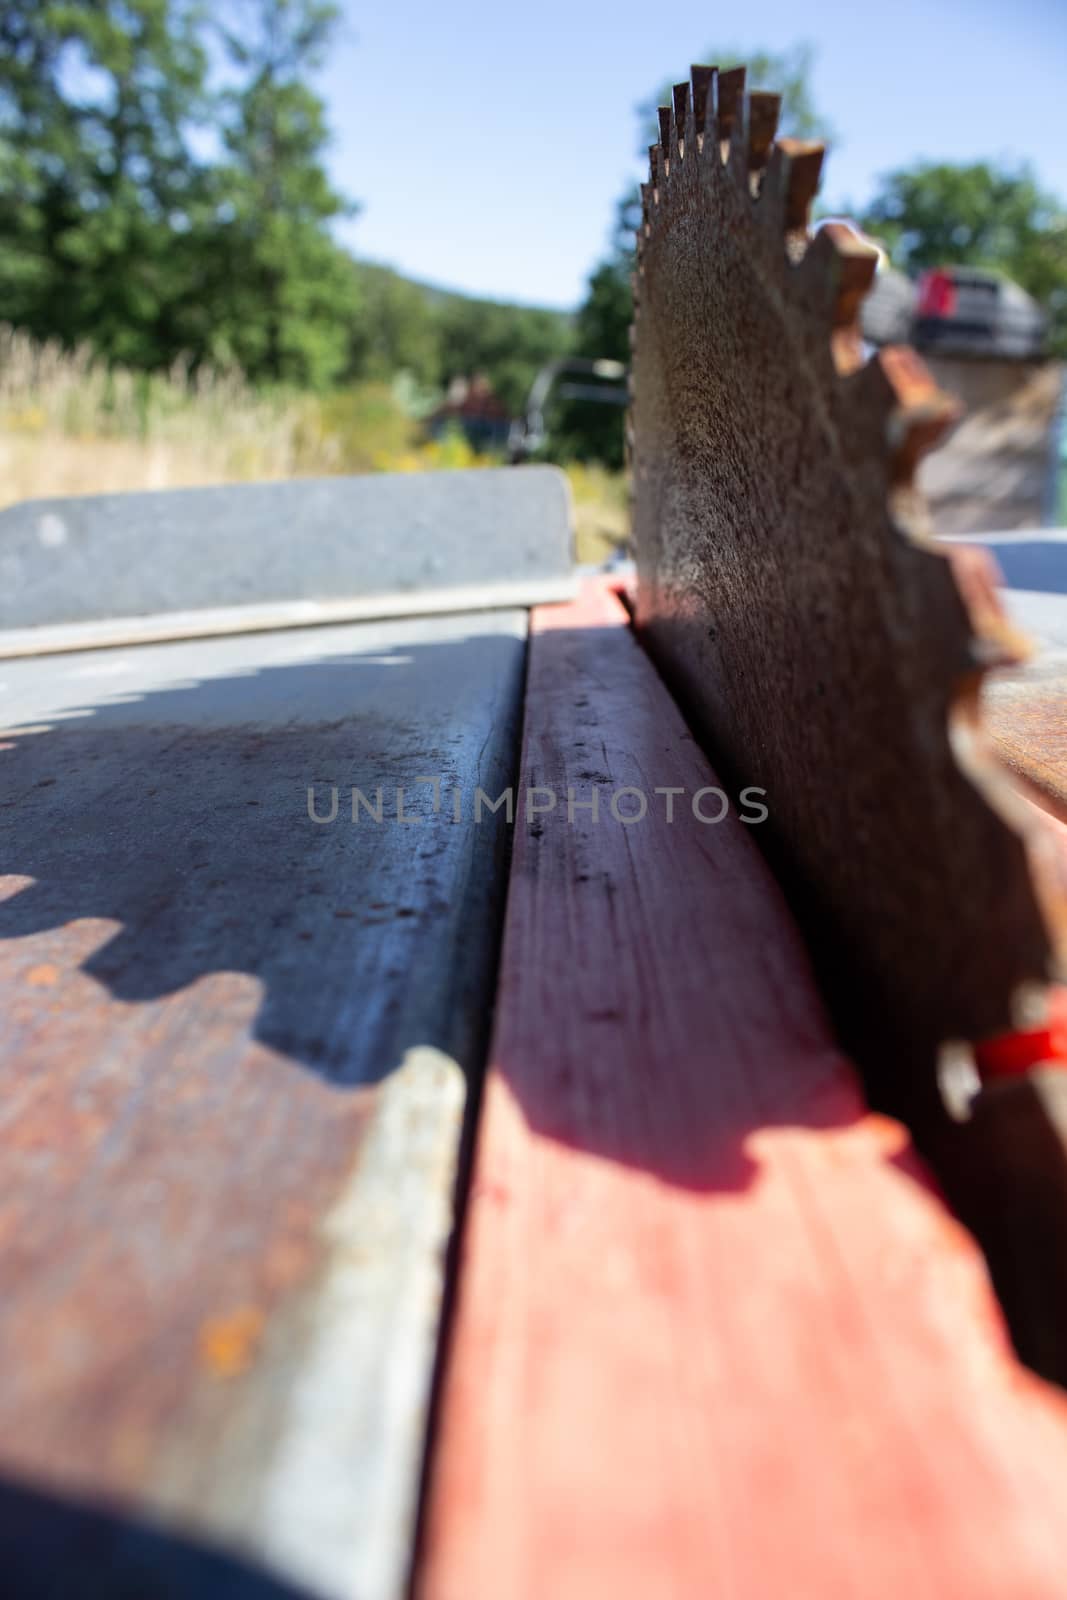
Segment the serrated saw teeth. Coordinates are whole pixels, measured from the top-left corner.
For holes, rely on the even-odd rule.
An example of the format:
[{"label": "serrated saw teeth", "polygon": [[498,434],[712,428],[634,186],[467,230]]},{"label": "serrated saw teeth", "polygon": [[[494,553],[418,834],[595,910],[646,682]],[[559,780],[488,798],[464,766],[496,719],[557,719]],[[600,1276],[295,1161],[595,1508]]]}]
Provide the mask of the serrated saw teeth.
[{"label": "serrated saw teeth", "polygon": [[909,346],[890,346],[880,350],[868,365],[887,387],[892,399],[888,425],[888,446],[892,481],[898,485],[912,483],[919,460],[938,443],[960,416],[959,404],[940,389],[923,361]]},{"label": "serrated saw teeth", "polygon": [[669,172],[671,152],[671,113],[668,107],[658,107],[658,115],[660,134],[659,147],[662,153],[665,171]]},{"label": "serrated saw teeth", "polygon": [[673,85],[672,95],[673,99],[673,134],[672,151],[676,142],[680,158],[685,158],[685,145],[689,115],[690,86],[688,82]]},{"label": "serrated saw teeth", "polygon": [[[952,570],[955,584],[969,618],[980,669],[1018,667],[1033,655],[1033,643],[1010,619],[1003,600],[1004,586],[1003,575],[994,555],[987,547],[945,543],[941,550]],[[980,715],[980,707],[975,703],[974,712]]]},{"label": "serrated saw teeth", "polygon": [[644,250],[645,244],[651,233],[652,211],[654,202],[651,184],[641,184],[640,188],[641,208],[641,218],[635,230],[635,249],[638,262],[640,262]]},{"label": "serrated saw teeth", "polygon": [[874,280],[879,260],[878,250],[856,230],[846,223],[831,222],[820,227],[804,258],[801,269],[808,280],[827,281],[831,287],[832,297],[830,309],[832,351],[836,368],[841,375],[851,373],[864,364],[866,357],[860,321],[862,303]]},{"label": "serrated saw teeth", "polygon": [[763,91],[751,91],[748,96],[748,168],[751,173],[761,171],[766,165],[773,147],[780,114],[781,95]]},{"label": "serrated saw teeth", "polygon": [[[725,147],[731,138],[737,117],[740,101],[745,89],[746,70],[743,66],[716,73],[715,116],[716,132],[720,147]],[[722,148],[721,152],[725,160],[726,149]]]},{"label": "serrated saw teeth", "polygon": [[658,206],[665,176],[665,167],[661,148],[658,144],[649,146],[650,182],[649,188],[653,207]]},{"label": "serrated saw teeth", "polygon": [[717,71],[714,66],[702,65],[692,65],[690,71],[692,90],[691,99],[694,123],[694,131],[701,140],[706,126],[709,108],[709,96]]},{"label": "serrated saw teeth", "polygon": [[758,213],[760,222],[771,237],[806,233],[810,217],[811,204],[818,189],[826,147],[821,143],[782,138],[772,145],[759,187]]},{"label": "serrated saw teeth", "polygon": [[748,153],[748,134],[749,98],[746,93],[740,93],[733,108],[730,138],[720,141],[720,155],[726,170],[740,189],[749,190]]},{"label": "serrated saw teeth", "polygon": [[853,325],[858,321],[860,306],[873,281],[877,271],[879,256],[877,248],[846,223],[829,222],[821,226],[811,249],[829,256],[835,272],[835,296],[832,325],[837,328]]},{"label": "serrated saw teeth", "polygon": [[756,192],[758,176],[767,163],[773,148],[780,108],[780,96],[760,91],[746,92],[737,96],[733,109],[730,137],[720,149],[728,151],[726,158],[728,168],[743,188]]},{"label": "serrated saw teeth", "polygon": [[785,169],[783,226],[786,232],[806,230],[809,222],[811,205],[818,190],[825,154],[825,145],[820,142],[783,138],[776,143],[775,152],[781,151],[786,164]]}]

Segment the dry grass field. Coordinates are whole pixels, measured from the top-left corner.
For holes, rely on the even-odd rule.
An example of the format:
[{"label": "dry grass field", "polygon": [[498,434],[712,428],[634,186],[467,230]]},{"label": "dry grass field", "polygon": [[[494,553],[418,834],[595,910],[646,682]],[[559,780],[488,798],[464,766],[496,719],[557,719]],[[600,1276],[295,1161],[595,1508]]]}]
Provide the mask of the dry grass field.
[{"label": "dry grass field", "polygon": [[[39,345],[10,328],[0,327],[0,506],[32,498],[379,471],[415,471],[491,464],[490,458],[477,456],[460,435],[428,442],[388,385],[367,385],[321,396],[282,391],[267,394],[250,388],[238,373],[189,373],[180,366],[161,376],[105,369],[86,348],[68,353],[53,345]],[[601,562],[625,541],[629,530],[625,480],[596,465],[568,468],[574,499],[579,561]]]}]

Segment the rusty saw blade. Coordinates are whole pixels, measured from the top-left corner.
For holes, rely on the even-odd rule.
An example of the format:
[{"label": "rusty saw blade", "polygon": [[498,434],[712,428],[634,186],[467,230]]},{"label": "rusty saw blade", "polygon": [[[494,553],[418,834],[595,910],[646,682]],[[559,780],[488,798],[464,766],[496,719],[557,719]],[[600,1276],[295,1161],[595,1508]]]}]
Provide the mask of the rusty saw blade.
[{"label": "rusty saw blade", "polygon": [[947,1041],[974,1042],[1031,1024],[1065,951],[1064,895],[1042,831],[1024,828],[1028,807],[1008,784],[982,735],[979,700],[983,673],[1022,656],[980,552],[948,556],[930,540],[913,478],[918,461],[954,421],[955,409],[911,350],[890,347],[868,358],[859,334],[859,308],[877,267],[877,251],[846,225],[807,228],[824,154],[822,145],[775,137],[779,97],[745,90],[745,73],[697,66],[661,114],[638,239],[629,448],[633,474],[638,624],[728,781],[765,788],[769,820],[757,830],[797,911],[844,1039],[864,1067],[875,1098],[927,1131],[943,1115],[935,1068]]}]

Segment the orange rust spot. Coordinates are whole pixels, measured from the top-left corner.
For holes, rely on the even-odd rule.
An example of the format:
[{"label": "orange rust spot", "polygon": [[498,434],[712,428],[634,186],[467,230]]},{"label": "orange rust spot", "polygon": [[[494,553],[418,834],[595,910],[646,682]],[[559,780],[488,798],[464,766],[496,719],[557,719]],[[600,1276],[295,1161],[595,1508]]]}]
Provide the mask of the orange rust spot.
[{"label": "orange rust spot", "polygon": [[41,964],[33,967],[28,971],[26,980],[32,987],[53,987],[58,983],[60,974],[58,968],[51,964]]},{"label": "orange rust spot", "polygon": [[258,1307],[248,1305],[206,1320],[199,1329],[198,1346],[201,1361],[216,1377],[225,1378],[238,1376],[245,1371],[253,1359],[265,1321],[264,1314]]}]

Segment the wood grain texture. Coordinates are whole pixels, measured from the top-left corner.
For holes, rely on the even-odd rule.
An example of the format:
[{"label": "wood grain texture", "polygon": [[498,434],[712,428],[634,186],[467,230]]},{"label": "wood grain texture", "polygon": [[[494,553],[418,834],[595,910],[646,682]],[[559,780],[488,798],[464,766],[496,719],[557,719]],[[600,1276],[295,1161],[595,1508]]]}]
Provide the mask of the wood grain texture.
[{"label": "wood grain texture", "polygon": [[[54,657],[4,668],[0,767],[0,1372],[0,1511],[5,1480],[138,1515],[159,1514],[203,1539],[222,1539],[317,1595],[389,1600],[405,1583],[468,1067],[483,1052],[504,884],[504,816],[471,822],[471,787],[495,793],[514,778],[526,629],[522,611]],[[351,822],[349,786],[385,787],[383,823]],[[460,825],[419,776],[437,775],[466,793]],[[107,1582],[81,1554],[69,1591]],[[309,785],[324,817],[338,787],[338,819],[318,824],[307,815]],[[395,785],[407,785],[404,825],[396,822]],[[154,1572],[151,1593],[171,1593],[165,1573]]]},{"label": "wood grain texture", "polygon": [[[1063,1595],[1062,1531],[1067,1515],[1067,1406],[1011,1360],[977,1250],[941,1206],[899,1125],[866,1112],[853,1072],[834,1046],[794,926],[749,834],[736,817],[703,827],[679,798],[673,822],[619,824],[555,809],[517,832],[492,1051],[460,1266],[459,1295],[429,1486],[418,1600],[615,1600],[810,1597],[814,1600],[999,1600]],[[533,619],[521,782],[587,797],[590,785],[699,789],[716,781],[614,603],[602,593]]]}]

